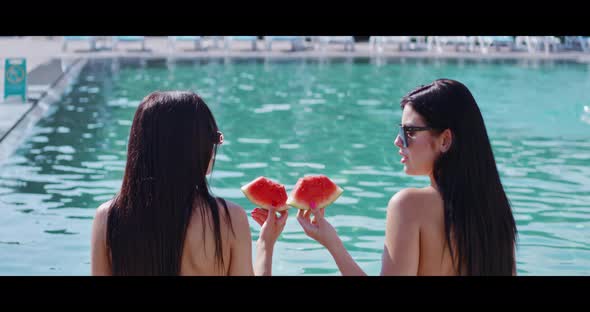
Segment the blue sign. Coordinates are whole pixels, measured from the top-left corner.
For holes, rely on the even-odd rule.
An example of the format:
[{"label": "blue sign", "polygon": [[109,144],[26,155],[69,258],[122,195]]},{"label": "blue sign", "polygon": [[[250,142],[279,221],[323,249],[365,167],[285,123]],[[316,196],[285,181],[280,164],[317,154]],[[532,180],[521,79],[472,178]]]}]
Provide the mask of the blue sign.
[{"label": "blue sign", "polygon": [[26,59],[22,58],[10,58],[6,59],[5,66],[5,74],[4,97],[5,99],[10,96],[20,96],[25,103],[27,99],[27,80]]}]

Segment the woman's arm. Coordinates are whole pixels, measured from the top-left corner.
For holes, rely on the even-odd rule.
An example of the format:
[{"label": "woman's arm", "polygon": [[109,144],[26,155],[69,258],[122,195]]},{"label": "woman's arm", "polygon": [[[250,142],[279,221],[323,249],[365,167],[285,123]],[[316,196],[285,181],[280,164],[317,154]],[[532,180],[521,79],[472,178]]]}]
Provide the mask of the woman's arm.
[{"label": "woman's arm", "polygon": [[272,258],[274,250],[274,245],[268,245],[263,242],[259,240],[256,244],[256,253],[255,266],[254,271],[256,276],[272,276]]},{"label": "woman's arm", "polygon": [[272,273],[272,259],[275,243],[285,226],[288,216],[288,211],[286,210],[279,212],[281,216],[277,218],[274,210],[270,211],[258,208],[255,208],[252,212],[252,216],[255,221],[262,226],[259,238],[256,245],[257,249],[256,254],[255,266],[254,270],[256,276],[270,276]]},{"label": "woman's arm", "polygon": [[335,261],[340,271],[343,276],[365,276],[367,275],[354,260],[347,250],[345,248],[340,240],[339,243],[329,248],[328,249]]},{"label": "woman's arm", "polygon": [[[303,210],[299,210],[297,219],[303,228],[306,234],[317,241],[329,250],[343,276],[350,276],[367,275],[357,264],[345,248],[341,240],[333,227],[324,217],[324,208],[320,209],[311,209],[304,212]],[[314,214],[314,221],[310,220],[310,215]]]},{"label": "woman's arm", "polygon": [[[381,275],[417,275],[419,262],[420,218],[416,203],[420,195],[413,190],[407,189],[399,192],[389,201],[387,212],[385,245],[383,254]],[[327,248],[335,260],[342,275],[366,275],[347,251],[332,225],[324,217],[324,209],[313,209],[305,211],[300,210],[297,218],[307,235],[314,239]],[[314,221],[310,220],[310,214],[314,214]]]}]

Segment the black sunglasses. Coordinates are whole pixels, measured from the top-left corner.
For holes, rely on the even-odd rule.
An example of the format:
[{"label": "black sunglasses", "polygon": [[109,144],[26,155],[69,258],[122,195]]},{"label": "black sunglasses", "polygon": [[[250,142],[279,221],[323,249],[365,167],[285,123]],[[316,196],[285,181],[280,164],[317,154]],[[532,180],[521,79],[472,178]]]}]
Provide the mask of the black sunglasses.
[{"label": "black sunglasses", "polygon": [[408,135],[409,132],[413,132],[431,130],[435,129],[436,128],[425,126],[421,126],[423,127],[417,126],[402,126],[400,123],[399,128],[399,132],[398,134],[402,140],[403,146],[407,148],[409,146]]},{"label": "black sunglasses", "polygon": [[224,141],[224,137],[222,132],[221,131],[217,131],[214,135],[214,136],[213,140],[214,144],[218,144],[219,145],[223,144]]}]

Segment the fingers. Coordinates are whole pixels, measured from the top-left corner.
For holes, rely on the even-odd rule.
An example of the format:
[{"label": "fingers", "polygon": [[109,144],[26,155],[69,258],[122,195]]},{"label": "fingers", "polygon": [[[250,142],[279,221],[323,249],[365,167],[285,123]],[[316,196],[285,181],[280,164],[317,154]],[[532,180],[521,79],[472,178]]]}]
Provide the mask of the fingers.
[{"label": "fingers", "polygon": [[297,218],[302,220],[304,221],[308,221],[309,219],[309,214],[310,214],[309,210],[307,210],[299,209],[298,213],[297,214]]},{"label": "fingers", "polygon": [[254,210],[252,210],[252,216],[254,216],[263,217],[265,221],[266,219],[266,214],[269,213],[264,210],[259,208],[254,208]]},{"label": "fingers", "polygon": [[309,235],[309,234],[311,231],[311,226],[308,220],[307,220],[303,217],[303,213],[300,211],[297,218],[298,221],[302,227],[305,233]]},{"label": "fingers", "polygon": [[324,217],[324,209],[326,208],[317,209],[319,208],[313,208],[311,209],[310,210],[311,214],[313,214],[314,218],[314,219],[316,222],[320,220]]},{"label": "fingers", "polygon": [[254,220],[261,226],[262,226],[264,222],[264,218],[263,220],[259,215],[253,214],[252,215],[253,220]]},{"label": "fingers", "polygon": [[267,210],[260,208],[259,209],[258,207],[253,209],[252,214],[255,214],[260,216],[263,217],[264,220],[266,220],[268,212]]},{"label": "fingers", "polygon": [[259,208],[255,208],[251,213],[252,218],[261,226],[263,225],[263,224],[266,219],[266,215],[262,212],[263,210]]},{"label": "fingers", "polygon": [[303,226],[306,221],[305,218],[305,211],[301,209],[299,209],[297,213],[297,219],[299,223]]},{"label": "fingers", "polygon": [[310,221],[311,212],[313,212],[309,209],[308,210],[304,210],[306,211],[303,213],[304,220],[305,219],[308,221]]},{"label": "fingers", "polygon": [[274,208],[270,208],[268,211],[268,214],[266,220],[268,222],[272,222],[274,225],[274,221],[275,223],[277,218],[276,215],[276,210]]},{"label": "fingers", "polygon": [[315,235],[316,235],[318,230],[318,226],[310,220],[311,211],[309,210],[300,210],[298,213],[297,219],[306,234],[311,237],[315,239]]},{"label": "fingers", "polygon": [[265,210],[260,208],[254,208],[251,213],[256,215],[263,216],[266,220],[266,214],[269,213]]},{"label": "fingers", "polygon": [[270,213],[266,210],[258,207],[254,209],[253,210],[251,214],[254,220],[262,226],[264,223],[268,218]]},{"label": "fingers", "polygon": [[280,211],[280,216],[277,220],[278,225],[281,226],[281,227],[285,225],[288,217],[288,210],[283,210],[285,211]]},{"label": "fingers", "polygon": [[261,226],[265,225],[264,224],[264,222],[265,220],[259,217],[253,217],[254,220]]}]

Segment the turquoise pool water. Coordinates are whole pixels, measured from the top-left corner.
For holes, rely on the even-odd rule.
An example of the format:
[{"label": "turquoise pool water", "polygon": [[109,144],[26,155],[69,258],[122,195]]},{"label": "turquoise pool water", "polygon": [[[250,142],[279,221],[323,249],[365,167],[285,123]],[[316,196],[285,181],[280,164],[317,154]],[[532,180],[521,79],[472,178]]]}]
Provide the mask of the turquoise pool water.
[{"label": "turquoise pool water", "polygon": [[[152,90],[189,89],[200,93],[213,111],[227,142],[220,148],[211,182],[215,194],[236,202],[250,211],[253,207],[238,188],[261,174],[286,184],[289,191],[301,175],[325,173],[346,190],[341,198],[326,210],[327,217],[337,229],[352,255],[369,274],[379,275],[385,228],[385,207],[390,197],[403,187],[422,187],[428,179],[404,176],[397,151],[392,144],[401,115],[399,98],[416,86],[443,77],[460,80],[471,89],[482,110],[504,186],[512,203],[519,231],[517,258],[518,273],[524,275],[587,275],[590,271],[590,92],[590,69],[586,64],[560,63],[358,59],[354,60],[225,60],[169,61],[161,60],[91,60],[79,77],[11,157],[0,165],[0,275],[88,275],[91,222],[97,206],[111,198],[120,185],[125,163],[127,138],[133,114],[140,100]],[[294,210],[275,249],[274,273],[278,275],[338,275],[337,267],[327,251],[304,234],[295,218]],[[253,239],[257,239],[259,226],[251,219]]]}]

